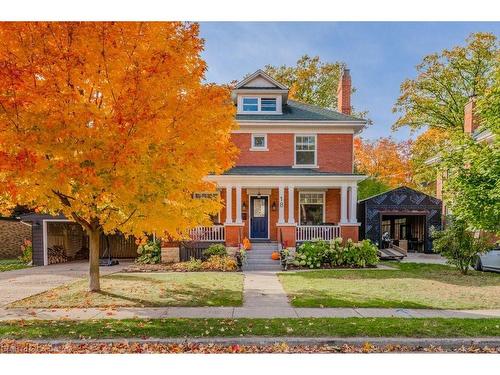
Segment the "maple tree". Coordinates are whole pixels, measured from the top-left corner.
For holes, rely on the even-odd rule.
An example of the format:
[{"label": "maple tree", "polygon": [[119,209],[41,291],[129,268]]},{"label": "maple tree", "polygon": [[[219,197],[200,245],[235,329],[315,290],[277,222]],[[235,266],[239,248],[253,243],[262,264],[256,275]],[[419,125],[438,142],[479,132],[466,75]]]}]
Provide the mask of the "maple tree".
[{"label": "maple tree", "polygon": [[364,140],[360,137],[354,138],[355,167],[357,172],[364,173],[377,180],[382,184],[380,188],[384,188],[384,184],[390,187],[409,186],[413,185],[410,163],[410,159],[411,141],[405,141],[397,142],[389,137],[383,137],[373,141]]},{"label": "maple tree", "polygon": [[499,52],[499,46],[496,35],[489,33],[473,33],[467,38],[465,46],[458,46],[425,56],[421,63],[416,67],[418,75],[413,79],[407,79],[401,85],[401,94],[394,106],[393,112],[398,113],[399,117],[393,126],[394,130],[408,125],[412,129],[418,129],[427,127],[448,130],[462,130],[464,119],[464,107],[471,96],[481,97],[491,84],[495,61]]},{"label": "maple tree", "polygon": [[0,208],[4,213],[17,204],[24,205],[41,212],[56,214],[60,213],[82,225],[89,237],[90,291],[99,291],[99,238],[101,232],[110,233],[117,231],[139,237],[154,232],[176,237],[190,226],[208,223],[209,215],[218,211],[221,205],[217,199],[191,199],[194,191],[214,191],[213,185],[202,180],[209,173],[220,173],[231,166],[236,151],[230,140],[230,132],[235,123],[229,88],[203,83],[206,65],[200,56],[203,46],[197,23],[164,22],[137,23],[94,22],[90,23],[59,22],[27,23],[0,23]]},{"label": "maple tree", "polygon": [[437,164],[428,162],[431,158],[436,157],[448,142],[450,136],[450,132],[443,129],[431,128],[421,134],[412,142],[411,149],[411,168],[413,175],[413,181],[421,189],[427,193],[431,194],[435,193],[435,188],[434,183],[437,177]]}]

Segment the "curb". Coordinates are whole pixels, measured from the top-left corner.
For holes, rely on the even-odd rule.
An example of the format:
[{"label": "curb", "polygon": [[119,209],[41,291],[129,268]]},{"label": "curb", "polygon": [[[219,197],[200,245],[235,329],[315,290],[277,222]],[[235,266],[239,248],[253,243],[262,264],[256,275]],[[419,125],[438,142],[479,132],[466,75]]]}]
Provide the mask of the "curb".
[{"label": "curb", "polygon": [[107,344],[115,343],[142,344],[215,344],[228,346],[233,345],[249,345],[264,346],[273,345],[279,343],[285,343],[291,346],[303,345],[308,346],[320,345],[341,346],[345,344],[352,345],[363,345],[367,343],[378,346],[399,345],[413,347],[427,347],[432,346],[446,348],[469,347],[496,347],[500,348],[500,337],[448,338],[440,338],[378,337],[284,337],[255,337],[233,337],[191,338],[154,338],[142,339],[128,338],[84,340],[80,339],[44,340],[26,340],[20,339],[15,341],[26,341],[57,346],[65,345],[69,343],[78,344],[92,343]]}]

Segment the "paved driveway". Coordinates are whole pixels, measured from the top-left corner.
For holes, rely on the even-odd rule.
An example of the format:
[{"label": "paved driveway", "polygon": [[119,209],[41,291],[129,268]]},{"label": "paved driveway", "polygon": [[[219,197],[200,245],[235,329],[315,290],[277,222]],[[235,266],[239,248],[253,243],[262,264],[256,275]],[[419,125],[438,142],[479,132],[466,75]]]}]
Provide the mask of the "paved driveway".
[{"label": "paved driveway", "polygon": [[407,257],[403,258],[402,262],[422,263],[433,264],[446,264],[446,258],[445,258],[438,254],[434,254],[414,253],[408,253]]},{"label": "paved driveway", "polygon": [[[45,266],[35,267],[11,271],[0,272],[0,307],[4,306],[14,301],[28,297],[32,295],[40,293],[75,280],[81,279],[87,277],[88,273],[88,261],[78,261]],[[100,267],[101,276],[120,271],[132,262],[125,260],[120,260],[120,264],[115,266],[107,267]]]}]

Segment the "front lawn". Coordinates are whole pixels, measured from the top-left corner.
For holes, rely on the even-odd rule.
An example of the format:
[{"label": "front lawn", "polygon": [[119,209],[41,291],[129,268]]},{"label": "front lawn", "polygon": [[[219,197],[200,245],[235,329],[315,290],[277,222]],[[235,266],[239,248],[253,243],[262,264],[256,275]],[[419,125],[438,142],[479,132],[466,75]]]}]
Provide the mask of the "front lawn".
[{"label": "front lawn", "polygon": [[397,270],[321,270],[305,272],[291,272],[281,273],[279,277],[293,305],[297,307],[360,307],[405,308],[462,309],[491,309],[500,308],[500,274],[471,271],[468,275],[461,275],[457,269],[444,265],[407,263],[390,263]]},{"label": "front lawn", "polygon": [[101,292],[93,293],[87,291],[88,281],[84,280],[62,286],[34,296],[13,303],[8,307],[45,308],[97,307],[117,307],[121,306],[136,307],[191,306],[240,306],[242,302],[243,275],[238,273],[227,273],[212,272],[208,273],[154,273],[150,274],[140,273],[112,274],[101,278]]},{"label": "front lawn", "polygon": [[0,272],[8,271],[26,268],[29,267],[29,266],[22,262],[17,259],[3,259],[1,260],[0,261]]},{"label": "front lawn", "polygon": [[422,319],[392,318],[303,318],[299,319],[277,318],[275,319],[155,319],[151,320],[135,319],[122,320],[52,321],[20,321],[0,322],[0,338],[27,339],[90,338],[94,339],[117,338],[152,338],[189,337],[218,337],[261,336],[283,337],[287,336],[304,337],[353,337],[357,336],[374,337],[500,337],[500,319],[468,319],[446,318]]}]

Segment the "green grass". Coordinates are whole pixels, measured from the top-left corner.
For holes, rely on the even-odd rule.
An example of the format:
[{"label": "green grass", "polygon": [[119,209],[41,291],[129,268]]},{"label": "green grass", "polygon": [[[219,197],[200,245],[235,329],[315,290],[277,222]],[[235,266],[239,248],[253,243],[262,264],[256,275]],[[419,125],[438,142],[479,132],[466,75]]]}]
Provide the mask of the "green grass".
[{"label": "green grass", "polygon": [[444,265],[408,263],[390,263],[396,270],[321,270],[305,272],[291,272],[281,273],[279,277],[293,305],[297,307],[369,307],[392,308],[474,309],[491,309],[500,308],[500,274],[472,271],[467,275],[461,275],[455,268]]},{"label": "green grass", "polygon": [[101,278],[101,292],[93,293],[87,291],[88,282],[84,280],[62,286],[34,296],[13,303],[8,307],[53,308],[90,307],[150,307],[173,306],[240,306],[242,302],[243,275],[239,273],[200,272],[196,273],[120,273],[107,276]]},{"label": "green grass", "polygon": [[5,260],[0,260],[0,272],[2,272],[14,270],[21,269],[29,267],[29,266],[23,263],[17,259],[3,259]]},{"label": "green grass", "polygon": [[0,322],[0,338],[31,339],[84,338],[134,338],[203,337],[274,336],[324,337],[328,336],[345,337],[355,336],[380,337],[500,337],[500,319],[468,319],[446,318],[420,319],[396,318],[332,318],[296,319],[281,318],[279,319],[157,319],[151,320],[131,319],[127,320],[53,321],[20,321]]}]

